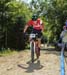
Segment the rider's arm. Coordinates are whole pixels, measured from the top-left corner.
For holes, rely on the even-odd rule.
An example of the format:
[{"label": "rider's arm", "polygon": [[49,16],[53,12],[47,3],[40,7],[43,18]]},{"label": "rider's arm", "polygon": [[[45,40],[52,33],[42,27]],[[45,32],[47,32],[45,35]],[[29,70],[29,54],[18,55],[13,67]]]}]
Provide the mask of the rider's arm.
[{"label": "rider's arm", "polygon": [[44,24],[42,22],[42,32],[44,32]]},{"label": "rider's arm", "polygon": [[28,27],[32,25],[32,20],[30,20],[30,22],[29,20],[27,24],[26,24],[23,32],[25,33]]},{"label": "rider's arm", "polygon": [[23,32],[25,33],[26,31],[29,26],[27,25],[26,24]]},{"label": "rider's arm", "polygon": [[37,19],[40,21],[42,32],[44,32],[44,24],[41,19]]}]

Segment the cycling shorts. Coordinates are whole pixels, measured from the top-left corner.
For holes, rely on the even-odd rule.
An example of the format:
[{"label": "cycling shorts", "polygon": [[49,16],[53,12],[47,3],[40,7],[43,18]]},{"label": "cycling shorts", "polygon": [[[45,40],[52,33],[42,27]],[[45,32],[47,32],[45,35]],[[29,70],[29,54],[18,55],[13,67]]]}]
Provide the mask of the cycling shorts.
[{"label": "cycling shorts", "polygon": [[32,33],[37,34],[37,38],[41,38],[42,37],[42,33],[41,30],[39,30],[33,29]]}]

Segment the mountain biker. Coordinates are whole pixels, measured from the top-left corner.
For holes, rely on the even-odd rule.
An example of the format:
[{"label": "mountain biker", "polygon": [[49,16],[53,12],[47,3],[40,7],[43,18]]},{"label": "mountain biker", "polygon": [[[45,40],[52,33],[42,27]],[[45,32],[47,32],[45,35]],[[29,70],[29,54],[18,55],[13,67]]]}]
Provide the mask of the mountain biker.
[{"label": "mountain biker", "polygon": [[33,18],[26,23],[28,24],[26,24],[23,32],[25,33],[28,28],[28,27],[32,26],[33,28],[32,33],[36,34],[37,32],[37,34],[38,39],[37,37],[38,42],[38,46],[39,54],[40,57],[40,51],[41,41],[42,33],[44,30],[44,24],[43,24],[41,19],[39,18],[37,14],[35,14],[31,17]]}]

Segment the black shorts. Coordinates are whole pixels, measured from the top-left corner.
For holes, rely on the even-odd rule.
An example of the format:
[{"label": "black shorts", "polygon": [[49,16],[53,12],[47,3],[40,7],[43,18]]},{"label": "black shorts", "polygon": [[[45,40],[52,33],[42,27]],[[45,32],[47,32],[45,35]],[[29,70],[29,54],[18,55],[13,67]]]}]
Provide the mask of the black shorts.
[{"label": "black shorts", "polygon": [[33,29],[32,33],[37,34],[37,38],[41,38],[42,37],[42,33],[41,30],[39,30]]}]

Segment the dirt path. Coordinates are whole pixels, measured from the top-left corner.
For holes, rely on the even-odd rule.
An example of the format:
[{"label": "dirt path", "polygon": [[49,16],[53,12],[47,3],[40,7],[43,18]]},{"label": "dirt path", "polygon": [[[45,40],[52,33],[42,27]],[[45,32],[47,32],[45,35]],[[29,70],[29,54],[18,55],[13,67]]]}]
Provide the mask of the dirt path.
[{"label": "dirt path", "polygon": [[[60,52],[55,51],[51,51],[43,50],[41,52],[40,61],[36,61],[33,63],[30,62],[30,50],[25,50],[27,51],[22,51],[13,55],[8,56],[4,57],[0,57],[0,75],[60,75],[60,59],[59,61],[60,57]],[[66,61],[65,64],[65,69],[67,69],[67,63]],[[65,60],[67,61],[67,59]],[[67,73],[65,74],[67,75]]]}]

